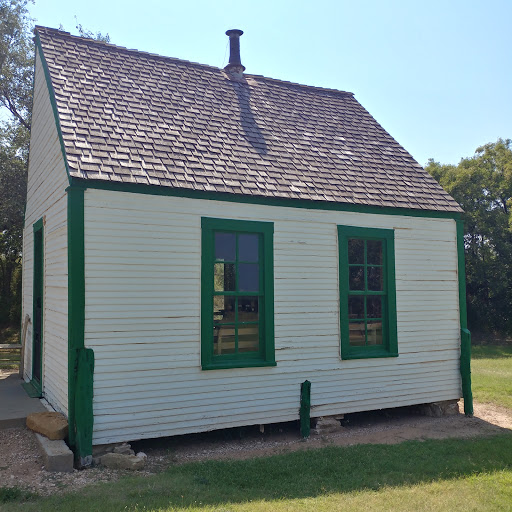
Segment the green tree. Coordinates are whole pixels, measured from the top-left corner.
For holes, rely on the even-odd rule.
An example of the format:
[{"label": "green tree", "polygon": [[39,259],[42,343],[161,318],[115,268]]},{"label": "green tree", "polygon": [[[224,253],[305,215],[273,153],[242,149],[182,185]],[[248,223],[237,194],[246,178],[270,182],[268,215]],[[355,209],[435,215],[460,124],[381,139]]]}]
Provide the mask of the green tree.
[{"label": "green tree", "polygon": [[32,38],[32,21],[29,16],[26,0],[0,0],[0,104],[2,113],[5,118],[0,125],[0,324],[11,323],[19,323],[21,311],[20,305],[21,287],[21,261],[24,205],[26,192],[26,184],[31,117],[34,58]]},{"label": "green tree", "polygon": [[[34,0],[0,0],[0,118],[5,117],[0,123],[0,324],[10,323],[19,324],[21,312],[21,271],[22,237],[23,230],[32,106],[34,63],[33,22],[29,15],[28,6]],[[93,38],[107,43],[110,39],[108,34],[94,33],[82,27],[77,21],[77,29],[81,37]]]},{"label": "green tree", "polygon": [[1,196],[0,205],[0,324],[18,323],[21,315],[20,301],[21,289],[21,260],[24,208],[26,189],[26,159],[15,154],[15,150],[0,147],[0,192]]},{"label": "green tree", "polygon": [[[78,21],[77,17],[75,15],[75,20],[77,24],[76,27],[79,33],[80,37],[91,39],[108,43],[110,42],[110,38],[109,33],[103,34],[99,31],[95,33],[89,30],[84,28]],[[59,28],[60,30],[64,30],[61,24]]]},{"label": "green tree", "polygon": [[15,122],[30,131],[30,119],[32,100],[33,66],[34,53],[32,39],[32,20],[29,16],[27,6],[28,0],[0,0],[0,17],[1,21],[0,28],[0,103],[11,113]]},{"label": "green tree", "polygon": [[431,159],[425,168],[459,203],[464,210],[468,319],[471,328],[476,331],[490,330],[505,334],[512,334],[512,140],[498,139],[497,143],[489,143],[478,148],[473,157],[462,159],[458,165],[443,165]]}]

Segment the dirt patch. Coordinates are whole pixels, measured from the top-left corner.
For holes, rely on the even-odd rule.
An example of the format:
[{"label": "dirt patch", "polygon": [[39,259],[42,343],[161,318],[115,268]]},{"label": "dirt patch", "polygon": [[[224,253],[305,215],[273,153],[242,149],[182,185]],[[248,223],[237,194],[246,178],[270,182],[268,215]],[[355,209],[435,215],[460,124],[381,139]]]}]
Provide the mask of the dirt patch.
[{"label": "dirt patch", "polygon": [[244,459],[286,453],[299,450],[313,449],[328,445],[345,446],[360,444],[394,444],[408,440],[416,440],[458,438],[467,438],[479,436],[487,436],[510,431],[512,427],[512,411],[492,405],[482,404],[475,404],[474,409],[475,414],[471,419],[462,414],[442,417],[428,417],[415,414],[414,409],[408,407],[348,415],[341,422],[342,427],[336,432],[323,435],[313,435],[305,441],[298,434],[298,425],[294,422],[271,426],[268,432],[260,433],[257,427],[248,428],[240,433],[238,428],[201,435],[181,436],[159,440],[141,441],[134,444],[135,449],[144,451],[148,456],[148,468],[155,471],[172,463],[212,459]]},{"label": "dirt patch", "polygon": [[[415,415],[410,408],[347,415],[343,421],[339,431],[321,436],[313,435],[306,441],[299,437],[297,424],[293,423],[265,426],[265,432],[261,433],[257,427],[229,430],[133,443],[134,450],[143,450],[148,456],[146,469],[136,473],[140,475],[150,475],[172,465],[192,461],[212,459],[243,459],[317,448],[328,445],[346,446],[366,443],[393,444],[408,440],[459,438],[492,435],[512,430],[512,411],[488,404],[475,404],[475,415],[471,418],[460,415],[435,418]],[[0,429],[0,485],[10,487],[15,486],[44,495],[79,489],[92,483],[113,481],[128,472],[104,469],[99,467],[71,473],[50,473],[45,471],[35,438],[33,433],[25,428]]]}]

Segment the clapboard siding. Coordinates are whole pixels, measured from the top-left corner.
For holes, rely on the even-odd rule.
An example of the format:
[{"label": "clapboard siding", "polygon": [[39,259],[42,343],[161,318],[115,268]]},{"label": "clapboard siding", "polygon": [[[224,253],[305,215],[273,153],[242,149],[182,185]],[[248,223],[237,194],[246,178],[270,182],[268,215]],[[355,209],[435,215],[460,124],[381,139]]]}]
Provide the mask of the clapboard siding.
[{"label": "clapboard siding", "polygon": [[[203,431],[247,424],[293,420],[298,418],[300,384],[308,378],[312,383],[312,416],[341,413],[460,398],[457,256],[455,222],[448,219],[431,219],[273,207],[90,190],[85,191],[86,345],[95,351],[94,402],[94,444]],[[200,365],[200,314],[201,216],[274,222],[274,258],[276,367],[202,371]],[[395,242],[399,358],[340,360],[337,224],[395,229]]]},{"label": "clapboard siding", "polygon": [[[23,254],[23,319],[27,313],[32,319],[33,309],[33,223],[44,217],[44,256],[43,375],[42,379],[43,395],[55,409],[67,413],[67,202],[65,189],[68,185],[68,181],[50,99],[40,58],[37,53],[34,92],[34,98],[27,191]],[[27,332],[25,359],[25,379],[30,379],[32,372],[32,324]]]},{"label": "clapboard siding", "polygon": [[[123,386],[110,387],[101,381],[96,388],[96,394],[99,399],[96,412],[100,409],[108,409],[111,405],[119,407],[118,397],[125,391],[126,384],[131,383],[129,391],[131,403],[135,406],[140,399],[144,405],[154,401],[168,403],[170,394],[176,395],[174,399],[175,403],[182,402],[189,402],[197,400],[204,400],[204,393],[192,395],[187,392],[193,379],[183,380],[169,385],[168,379],[163,376],[159,379],[133,382],[125,379]],[[407,371],[409,367],[404,367],[394,371],[377,371],[370,377],[361,377],[358,372],[354,372],[346,388],[359,388],[363,385],[369,383],[373,385],[378,383],[384,378],[388,379],[388,382],[405,383],[407,380],[417,382],[415,365],[409,365],[413,371]],[[257,379],[244,379],[239,384],[239,389],[244,390],[245,396],[260,395]],[[433,381],[438,382],[445,371],[457,371],[456,365],[444,365],[438,364],[430,374]],[[280,381],[283,388],[292,387],[294,399],[296,394],[295,388],[297,380],[295,374],[284,374]],[[210,392],[219,394],[230,391],[230,387],[221,380],[217,381],[213,380],[209,385]],[[337,387],[338,383],[332,382],[333,388]],[[339,394],[339,391],[335,388],[335,393]],[[159,384],[155,390],[155,383]],[[151,393],[150,399],[147,394]]]}]

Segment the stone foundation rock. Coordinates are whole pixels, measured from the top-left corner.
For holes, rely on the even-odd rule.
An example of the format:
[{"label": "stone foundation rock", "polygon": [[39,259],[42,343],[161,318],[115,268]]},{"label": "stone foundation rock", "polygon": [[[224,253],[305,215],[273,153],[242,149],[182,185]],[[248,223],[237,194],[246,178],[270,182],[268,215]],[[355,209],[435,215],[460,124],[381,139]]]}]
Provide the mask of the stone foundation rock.
[{"label": "stone foundation rock", "polygon": [[45,412],[33,413],[28,415],[26,421],[27,428],[46,437],[51,440],[61,440],[65,439],[68,433],[68,422],[64,415],[60,413],[47,411]]},{"label": "stone foundation rock", "polygon": [[344,416],[327,416],[325,417],[319,417],[316,419],[316,423],[313,433],[318,435],[322,435],[342,431],[344,427],[341,426],[340,421]]},{"label": "stone foundation rock", "polygon": [[135,470],[139,470],[144,468],[146,460],[146,457],[132,455],[128,454],[116,453],[108,453],[100,458],[100,464],[108,468],[112,469]]},{"label": "stone foundation rock", "polygon": [[131,448],[130,444],[126,443],[121,444],[121,445],[114,447],[113,452],[114,453],[118,454],[131,455],[135,455],[135,453]]},{"label": "stone foundation rock", "polygon": [[433,417],[438,417],[455,415],[459,414],[459,407],[458,400],[446,400],[448,401],[433,402],[433,403],[418,405],[418,412],[423,415]]}]

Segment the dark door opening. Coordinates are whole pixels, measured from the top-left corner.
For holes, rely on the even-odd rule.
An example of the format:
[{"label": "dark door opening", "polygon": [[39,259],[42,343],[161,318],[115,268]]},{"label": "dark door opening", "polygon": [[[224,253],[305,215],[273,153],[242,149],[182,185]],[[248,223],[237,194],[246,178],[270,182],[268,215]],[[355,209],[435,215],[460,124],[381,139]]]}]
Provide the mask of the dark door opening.
[{"label": "dark door opening", "polygon": [[33,384],[41,392],[42,364],[43,323],[43,285],[44,263],[43,224],[38,222],[34,227],[34,264],[33,287],[33,342],[32,365],[32,380]]}]

